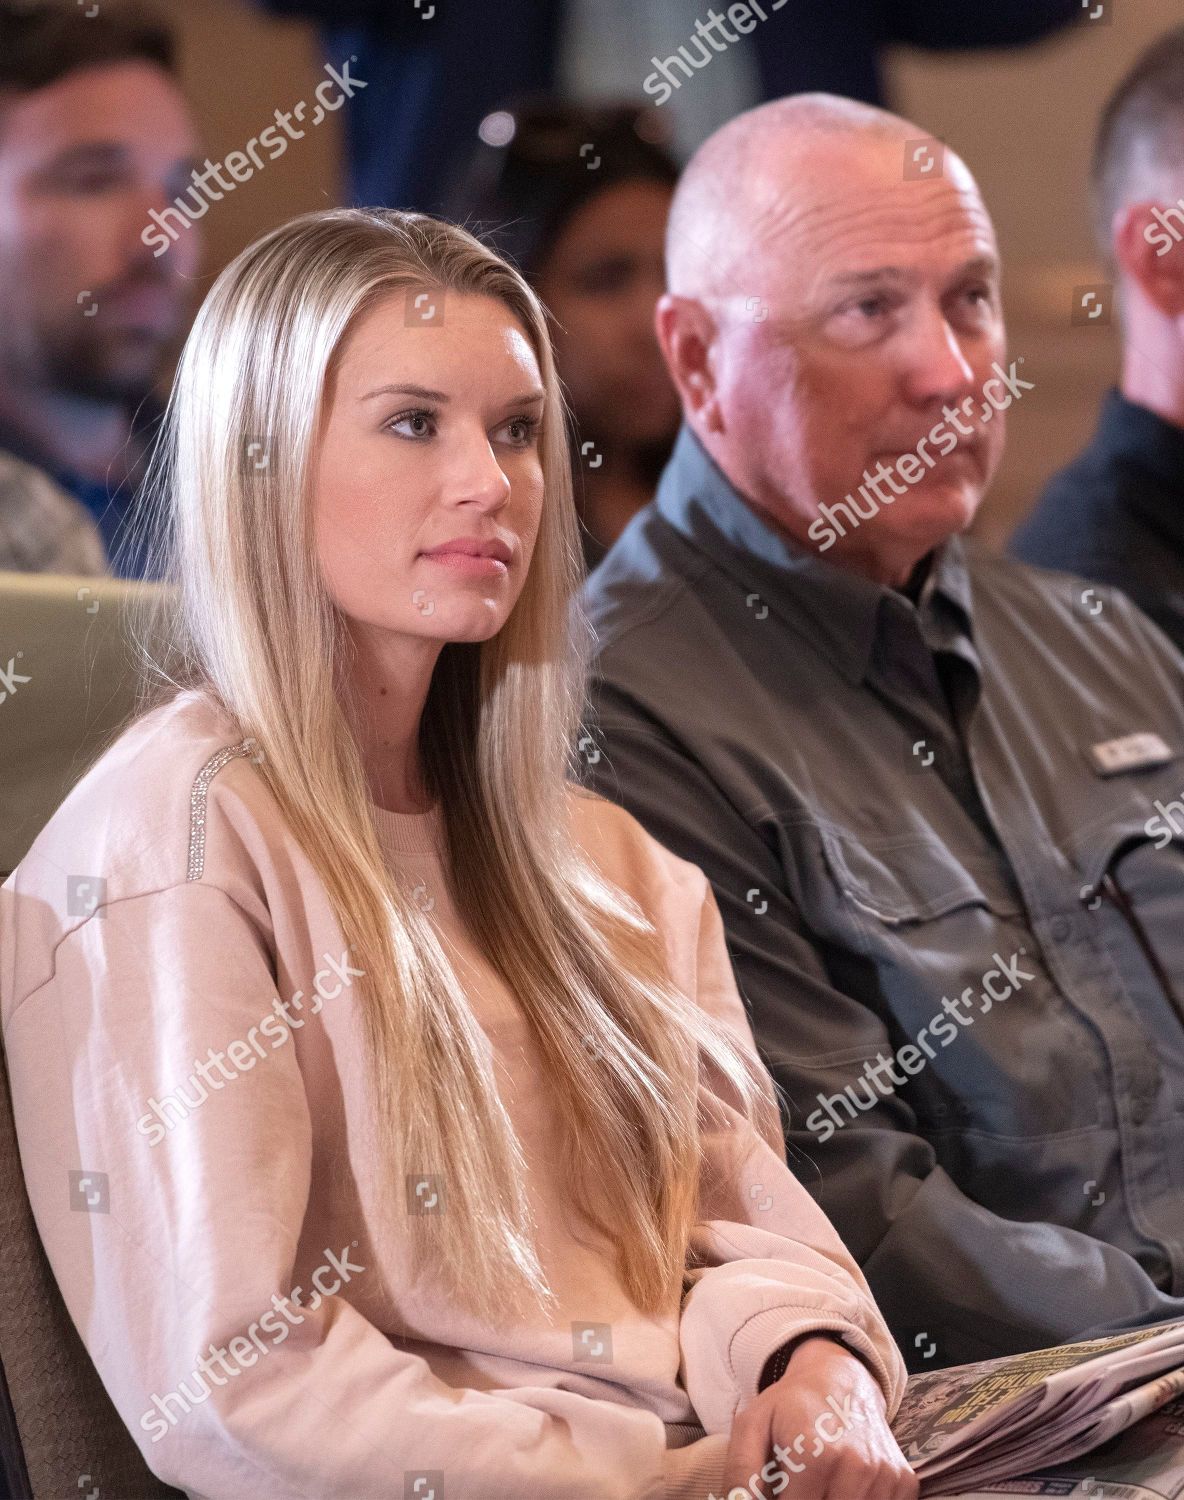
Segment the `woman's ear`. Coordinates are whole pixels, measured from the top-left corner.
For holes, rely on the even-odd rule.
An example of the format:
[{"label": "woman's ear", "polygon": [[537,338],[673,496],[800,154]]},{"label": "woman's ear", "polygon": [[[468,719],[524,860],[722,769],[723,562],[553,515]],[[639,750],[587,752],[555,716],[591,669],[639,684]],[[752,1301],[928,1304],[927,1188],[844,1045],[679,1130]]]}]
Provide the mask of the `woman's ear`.
[{"label": "woman's ear", "polygon": [[1147,301],[1166,317],[1178,318],[1184,315],[1184,207],[1153,202],[1128,204],[1115,216],[1112,241],[1115,258],[1124,276],[1137,285]]}]

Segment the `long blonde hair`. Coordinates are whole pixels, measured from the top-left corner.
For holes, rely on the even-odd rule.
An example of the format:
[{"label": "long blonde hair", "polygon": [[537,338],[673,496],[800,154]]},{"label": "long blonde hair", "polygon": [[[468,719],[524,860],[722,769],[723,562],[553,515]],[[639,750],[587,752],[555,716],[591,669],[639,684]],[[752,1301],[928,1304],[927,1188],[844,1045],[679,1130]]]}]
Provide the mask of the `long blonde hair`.
[{"label": "long blonde hair", "polygon": [[[442,1178],[447,1211],[408,1219],[417,1267],[430,1266],[457,1301],[493,1322],[527,1306],[555,1306],[534,1242],[521,1146],[483,1058],[483,1035],[429,919],[387,868],[370,815],[364,762],[342,701],[351,643],[320,574],[313,536],[311,481],[328,380],[346,333],[377,300],[410,288],[499,298],[533,344],[547,397],[539,441],[546,493],[535,550],[519,597],[503,628],[486,642],[443,645],[421,719],[420,750],[426,788],[441,804],[449,889],[458,914],[523,1011],[564,1117],[563,1157],[573,1210],[613,1245],[619,1275],[638,1308],[655,1313],[679,1295],[701,1178],[702,1073],[709,1070],[732,1105],[771,1137],[778,1130],[766,1083],[728,1031],[670,982],[659,935],[633,900],[601,875],[572,838],[566,806],[585,691],[578,538],[564,406],[540,302],[519,274],[468,232],[422,214],[341,209],[305,214],[259,238],[221,272],[198,314],[180,363],[145,499],[164,524],[150,545],[158,573],[173,584],[170,620],[146,622],[140,639],[170,639],[168,661],[157,655],[141,706],[188,686],[206,691],[260,747],[258,769],[322,882],[363,978],[359,982],[381,1150],[394,1201],[402,1204],[409,1173]],[[266,468],[243,462],[250,441],[266,441]]]}]

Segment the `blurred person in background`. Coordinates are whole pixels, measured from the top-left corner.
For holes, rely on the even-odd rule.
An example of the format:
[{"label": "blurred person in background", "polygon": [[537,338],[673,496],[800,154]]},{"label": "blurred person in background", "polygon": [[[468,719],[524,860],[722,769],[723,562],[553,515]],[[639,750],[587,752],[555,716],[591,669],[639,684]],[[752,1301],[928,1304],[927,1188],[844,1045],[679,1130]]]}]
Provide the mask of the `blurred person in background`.
[{"label": "blurred person in background", "polygon": [[1120,587],[1184,649],[1184,114],[1184,26],[1161,37],[1136,63],[1104,109],[1094,153],[1092,183],[1097,238],[1110,274],[1115,278],[1122,329],[1121,385],[1107,394],[1091,444],[1050,482],[1041,500],[1011,541],[1011,551],[1020,558]]},{"label": "blurred person in background", "polygon": [[140,577],[144,566],[123,526],[134,506],[159,413],[153,387],[186,324],[201,232],[193,227],[159,259],[141,238],[153,208],[163,208],[188,185],[197,150],[193,121],[177,80],[171,36],[149,12],[134,4],[103,4],[94,14],[70,4],[0,0],[0,451],[50,475],[55,488],[26,483],[28,469],[5,471],[14,477],[0,508],[0,549],[9,565],[57,571],[94,559],[95,528],[113,572]]},{"label": "blurred person in background", "polygon": [[88,509],[39,468],[14,457],[11,453],[0,452],[0,571],[67,573],[85,575],[103,575],[109,572],[106,550],[97,524]]},{"label": "blurred person in background", "polygon": [[464,220],[517,265],[548,308],[558,369],[571,405],[577,432],[572,451],[585,566],[594,567],[634,513],[651,499],[679,426],[679,404],[654,332],[653,311],[664,285],[664,236],[678,169],[667,149],[665,121],[652,106],[583,107],[536,99],[492,114],[482,121],[480,145],[452,192],[451,216]]},{"label": "blurred person in background", "polygon": [[446,179],[466,156],[480,121],[503,100],[534,91],[585,102],[643,92],[673,117],[674,152],[681,161],[721,123],[761,100],[803,91],[824,90],[876,103],[884,96],[883,57],[889,46],[903,45],[938,51],[1011,46],[1039,40],[1083,15],[1081,0],[997,0],[974,6],[955,0],[750,0],[741,5],[685,0],[390,0],[254,0],[277,15],[299,17],[319,23],[328,56],[354,58],[354,70],[368,85],[353,103],[347,122],[352,202],[438,210]]}]

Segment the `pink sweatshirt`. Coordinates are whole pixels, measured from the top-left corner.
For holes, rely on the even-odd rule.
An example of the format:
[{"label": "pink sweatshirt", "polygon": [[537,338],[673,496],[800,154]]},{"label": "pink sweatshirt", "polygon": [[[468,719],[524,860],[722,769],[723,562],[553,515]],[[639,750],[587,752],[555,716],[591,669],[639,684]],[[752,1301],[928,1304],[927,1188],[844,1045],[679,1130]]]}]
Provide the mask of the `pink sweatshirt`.
[{"label": "pink sweatshirt", "polygon": [[[0,1003],[22,1158],[38,1227],[71,1314],[111,1396],[155,1473],[194,1496],[482,1500],[704,1500],[721,1485],[728,1431],[737,1408],[754,1395],[765,1359],[786,1340],[811,1330],[834,1330],[869,1362],[894,1413],[904,1385],[903,1365],[853,1259],[775,1149],[746,1130],[721,1130],[705,1143],[723,1186],[705,1191],[694,1242],[711,1262],[663,1317],[643,1316],[628,1299],[607,1258],[569,1234],[554,1151],[556,1109],[513,998],[470,943],[451,909],[434,846],[438,814],[402,815],[371,809],[395,874],[421,888],[494,1053],[497,1079],[527,1157],[542,1260],[561,1309],[496,1331],[408,1277],[400,1229],[411,1204],[432,1212],[440,1183],[408,1183],[408,1202],[391,1206],[375,1175],[370,1126],[379,1106],[368,1087],[351,959],[319,878],[288,830],[233,724],[196,693],[184,693],[131,726],[71,792],[0,893]],[[676,982],[751,1043],[713,895],[701,870],[664,849],[625,811],[573,787],[568,802],[578,839],[600,868],[637,899],[665,936]]]}]

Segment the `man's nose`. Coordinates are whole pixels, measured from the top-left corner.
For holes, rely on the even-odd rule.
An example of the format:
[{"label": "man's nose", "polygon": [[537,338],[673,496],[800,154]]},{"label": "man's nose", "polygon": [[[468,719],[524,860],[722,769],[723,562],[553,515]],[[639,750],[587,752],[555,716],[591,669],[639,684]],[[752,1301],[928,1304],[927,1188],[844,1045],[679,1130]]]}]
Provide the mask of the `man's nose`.
[{"label": "man's nose", "polygon": [[964,396],[973,389],[974,372],[961,346],[957,333],[943,313],[936,310],[926,317],[914,333],[906,369],[906,383],[910,400],[918,404],[953,401]]},{"label": "man's nose", "polygon": [[[194,218],[178,235],[161,257],[157,257],[144,241],[144,231],[151,228],[154,222],[151,216],[153,209],[175,227],[179,221],[167,184],[155,176],[143,176],[128,194],[123,225],[124,248],[130,262],[141,262],[160,267],[162,262],[166,271],[178,276],[192,275],[196,270],[202,247],[202,224]],[[173,210],[172,215],[165,215],[168,208]]]}]

